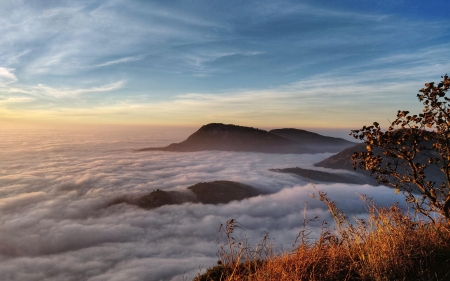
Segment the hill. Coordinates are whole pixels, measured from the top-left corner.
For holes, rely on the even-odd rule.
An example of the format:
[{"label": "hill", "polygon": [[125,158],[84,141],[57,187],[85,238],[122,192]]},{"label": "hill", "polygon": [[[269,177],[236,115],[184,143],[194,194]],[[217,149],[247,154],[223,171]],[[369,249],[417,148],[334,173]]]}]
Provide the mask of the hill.
[{"label": "hill", "polygon": [[285,128],[281,129],[275,129],[268,132],[290,140],[294,141],[305,149],[311,151],[318,151],[318,153],[326,151],[327,152],[339,152],[344,149],[355,145],[355,143],[339,138],[325,136],[315,133],[304,130],[291,128]]},{"label": "hill", "polygon": [[254,188],[254,187],[237,182],[221,180],[220,181],[206,182],[198,183],[189,187],[184,191],[165,191],[157,189],[146,195],[134,198],[126,197],[116,198],[110,205],[114,205],[123,203],[137,206],[144,209],[152,209],[168,205],[182,204],[187,202],[209,204],[225,204],[235,200],[241,200],[263,194],[259,191]]},{"label": "hill", "polygon": [[273,153],[313,153],[336,152],[355,144],[342,139],[327,137],[302,130],[292,129],[283,129],[273,130],[269,132],[260,129],[249,127],[228,124],[212,123],[203,126],[196,132],[190,136],[183,142],[170,144],[170,146],[154,148],[145,148],[138,151],[152,151],[156,150],[167,151],[188,152],[209,150],[230,151],[254,152]]},{"label": "hill", "polygon": [[[313,166],[334,169],[341,169],[354,171],[363,175],[370,176],[370,172],[366,170],[360,169],[354,170],[352,164],[351,157],[354,152],[359,152],[366,151],[366,144],[359,144],[352,147],[347,148],[340,152],[318,163]],[[427,177],[427,180],[434,181],[439,183],[445,181],[444,175],[437,166],[433,165],[427,165],[429,166],[425,169],[425,173]],[[381,148],[374,148],[373,153],[376,155],[380,155],[383,159],[383,161],[389,161],[382,153]],[[428,164],[428,157],[424,155],[417,157],[417,162],[423,164]],[[405,173],[407,171],[402,171]],[[373,178],[376,176],[372,176]]]},{"label": "hill", "polygon": [[187,188],[195,194],[199,202],[206,204],[225,204],[235,200],[242,200],[251,197],[257,196],[263,194],[251,186],[243,184],[238,182],[228,181],[215,181],[213,182],[205,182],[196,184]]},{"label": "hill", "polygon": [[[366,151],[366,144],[357,144],[357,145],[347,148],[336,154],[327,158],[320,162],[314,164],[314,166],[335,169],[354,170],[353,165],[351,159],[351,155],[355,152],[359,152]],[[367,175],[371,173],[365,170],[357,169],[356,172],[362,173]]]}]

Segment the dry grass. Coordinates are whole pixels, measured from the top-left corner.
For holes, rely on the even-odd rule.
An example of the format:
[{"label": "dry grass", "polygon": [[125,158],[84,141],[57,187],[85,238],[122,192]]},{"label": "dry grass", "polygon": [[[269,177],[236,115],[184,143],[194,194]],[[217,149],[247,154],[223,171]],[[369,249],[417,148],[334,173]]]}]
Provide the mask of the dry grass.
[{"label": "dry grass", "polygon": [[325,202],[328,206],[336,222],[336,229],[331,229],[324,224],[320,237],[311,242],[306,220],[304,226],[304,230],[298,235],[294,250],[277,254],[266,235],[261,244],[254,247],[247,245],[246,240],[237,242],[233,237],[233,231],[241,226],[235,221],[231,219],[220,231],[225,232],[226,240],[221,246],[219,252],[219,265],[209,269],[203,274],[194,279],[196,281],[221,280],[378,280],[450,280],[450,227],[447,222],[443,221],[432,223],[405,213],[396,206],[388,208],[380,208],[364,198],[368,206],[368,220],[355,219],[355,223],[351,224],[341,211],[337,208],[335,203],[329,200],[323,192],[318,191],[318,199]]}]

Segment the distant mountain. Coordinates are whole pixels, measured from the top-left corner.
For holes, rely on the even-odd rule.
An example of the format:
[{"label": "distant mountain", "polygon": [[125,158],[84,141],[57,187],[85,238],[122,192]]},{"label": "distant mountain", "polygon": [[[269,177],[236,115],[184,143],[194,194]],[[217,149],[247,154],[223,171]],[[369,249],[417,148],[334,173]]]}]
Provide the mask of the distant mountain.
[{"label": "distant mountain", "polygon": [[157,189],[146,195],[134,198],[126,197],[116,198],[110,205],[114,205],[124,203],[137,206],[144,209],[152,209],[167,205],[171,205],[182,204],[187,202],[209,204],[225,204],[235,200],[241,200],[259,195],[263,193],[250,186],[238,182],[221,180],[221,181],[206,182],[198,183],[192,186],[188,187],[186,191],[165,191]]},{"label": "distant mountain", "polygon": [[[351,157],[354,152],[359,152],[366,151],[366,144],[359,144],[352,147],[344,149],[344,150],[318,163],[314,164],[314,166],[335,169],[341,169],[354,171],[367,176],[371,175],[369,171],[357,168],[355,171],[352,164]],[[434,165],[429,165],[425,170],[426,179],[430,181],[434,181],[439,183],[445,180],[443,173]],[[382,154],[382,150],[379,148],[374,148],[373,153],[382,157],[385,162],[389,160]],[[416,158],[417,162],[425,164],[428,164],[428,157],[423,155]],[[375,178],[374,174],[371,178]],[[403,172],[400,169],[399,172]]]},{"label": "distant mountain", "polygon": [[145,148],[138,151],[149,151],[156,150],[186,152],[210,150],[231,151],[260,152],[267,153],[311,153],[336,152],[355,144],[342,139],[327,137],[302,130],[292,129],[279,129],[268,132],[264,130],[236,125],[216,123],[212,123],[203,126],[196,132],[190,136],[185,141],[178,143],[173,143],[166,147],[152,148]]},{"label": "distant mountain", "polygon": [[352,161],[351,162],[351,157],[354,152],[359,152],[366,151],[366,144],[357,144],[357,145],[347,148],[336,154],[329,157],[318,163],[314,164],[314,166],[335,169],[353,170],[357,172],[367,175],[371,174],[368,171],[360,169],[354,170]]},{"label": "distant mountain", "polygon": [[338,152],[344,149],[355,145],[355,143],[339,138],[325,136],[315,133],[304,130],[291,128],[285,128],[281,129],[275,129],[268,132],[290,140],[294,141],[305,149],[311,151],[317,151],[318,153],[326,151],[327,152]]}]

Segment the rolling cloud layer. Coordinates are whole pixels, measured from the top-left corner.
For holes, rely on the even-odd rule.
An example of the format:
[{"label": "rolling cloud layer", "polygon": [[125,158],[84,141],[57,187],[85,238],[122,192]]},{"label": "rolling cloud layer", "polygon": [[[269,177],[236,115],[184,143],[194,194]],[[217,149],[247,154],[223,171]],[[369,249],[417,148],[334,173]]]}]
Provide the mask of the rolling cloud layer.
[{"label": "rolling cloud layer", "polygon": [[[258,243],[267,230],[278,248],[289,250],[301,226],[306,201],[308,218],[320,215],[320,219],[330,219],[325,205],[309,196],[314,190],[312,184],[298,177],[267,171],[272,168],[300,167],[314,169],[313,164],[332,154],[303,155],[217,152],[178,153],[158,152],[135,153],[135,149],[152,145],[161,145],[182,139],[181,134],[165,134],[137,129],[128,131],[104,132],[98,131],[30,131],[0,132],[3,141],[0,148],[0,246],[0,275],[7,280],[181,280],[184,273],[190,281],[199,271],[199,267],[207,268],[217,261],[217,227],[231,218],[238,220],[245,228],[235,234],[238,239],[247,236],[252,243]],[[187,204],[163,207],[149,211],[123,204],[107,207],[110,201],[120,196],[146,194],[156,189],[180,190],[199,182],[225,179],[245,183],[273,194],[223,205]],[[364,215],[365,207],[355,192],[369,195],[382,204],[390,204],[403,199],[389,188],[339,184],[315,184],[316,188],[326,191],[350,215]],[[320,228],[320,221],[311,225],[313,229]]]}]

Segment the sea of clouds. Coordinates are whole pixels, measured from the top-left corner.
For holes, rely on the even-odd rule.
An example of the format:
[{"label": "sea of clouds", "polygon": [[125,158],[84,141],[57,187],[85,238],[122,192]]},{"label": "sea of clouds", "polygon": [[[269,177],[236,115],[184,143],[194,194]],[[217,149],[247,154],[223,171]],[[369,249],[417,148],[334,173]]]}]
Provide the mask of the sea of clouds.
[{"label": "sea of clouds", "polygon": [[[0,132],[0,280],[128,280],[191,280],[199,273],[217,262],[217,228],[233,217],[244,227],[235,233],[237,238],[246,236],[251,243],[259,243],[267,230],[278,250],[289,250],[302,226],[304,206],[310,219],[318,214],[321,219],[330,219],[326,206],[321,202],[310,197],[315,188],[325,191],[349,215],[365,216],[366,208],[357,193],[371,196],[379,204],[391,204],[404,199],[388,188],[380,186],[312,183],[293,175],[272,172],[268,169],[295,167],[314,169],[313,164],[329,157],[330,153],[309,155],[220,152],[216,151],[188,153],[164,152],[135,152],[139,148],[164,145],[182,140],[190,134],[185,130],[165,131],[152,128],[70,130],[60,129],[12,129]],[[153,190],[182,190],[196,183],[215,180],[231,180],[251,185],[270,194],[222,205],[187,204],[167,206],[151,210],[144,210],[137,207],[123,204],[108,206],[113,199],[123,196],[147,194]],[[320,228],[321,221],[310,224],[312,230]]]}]

